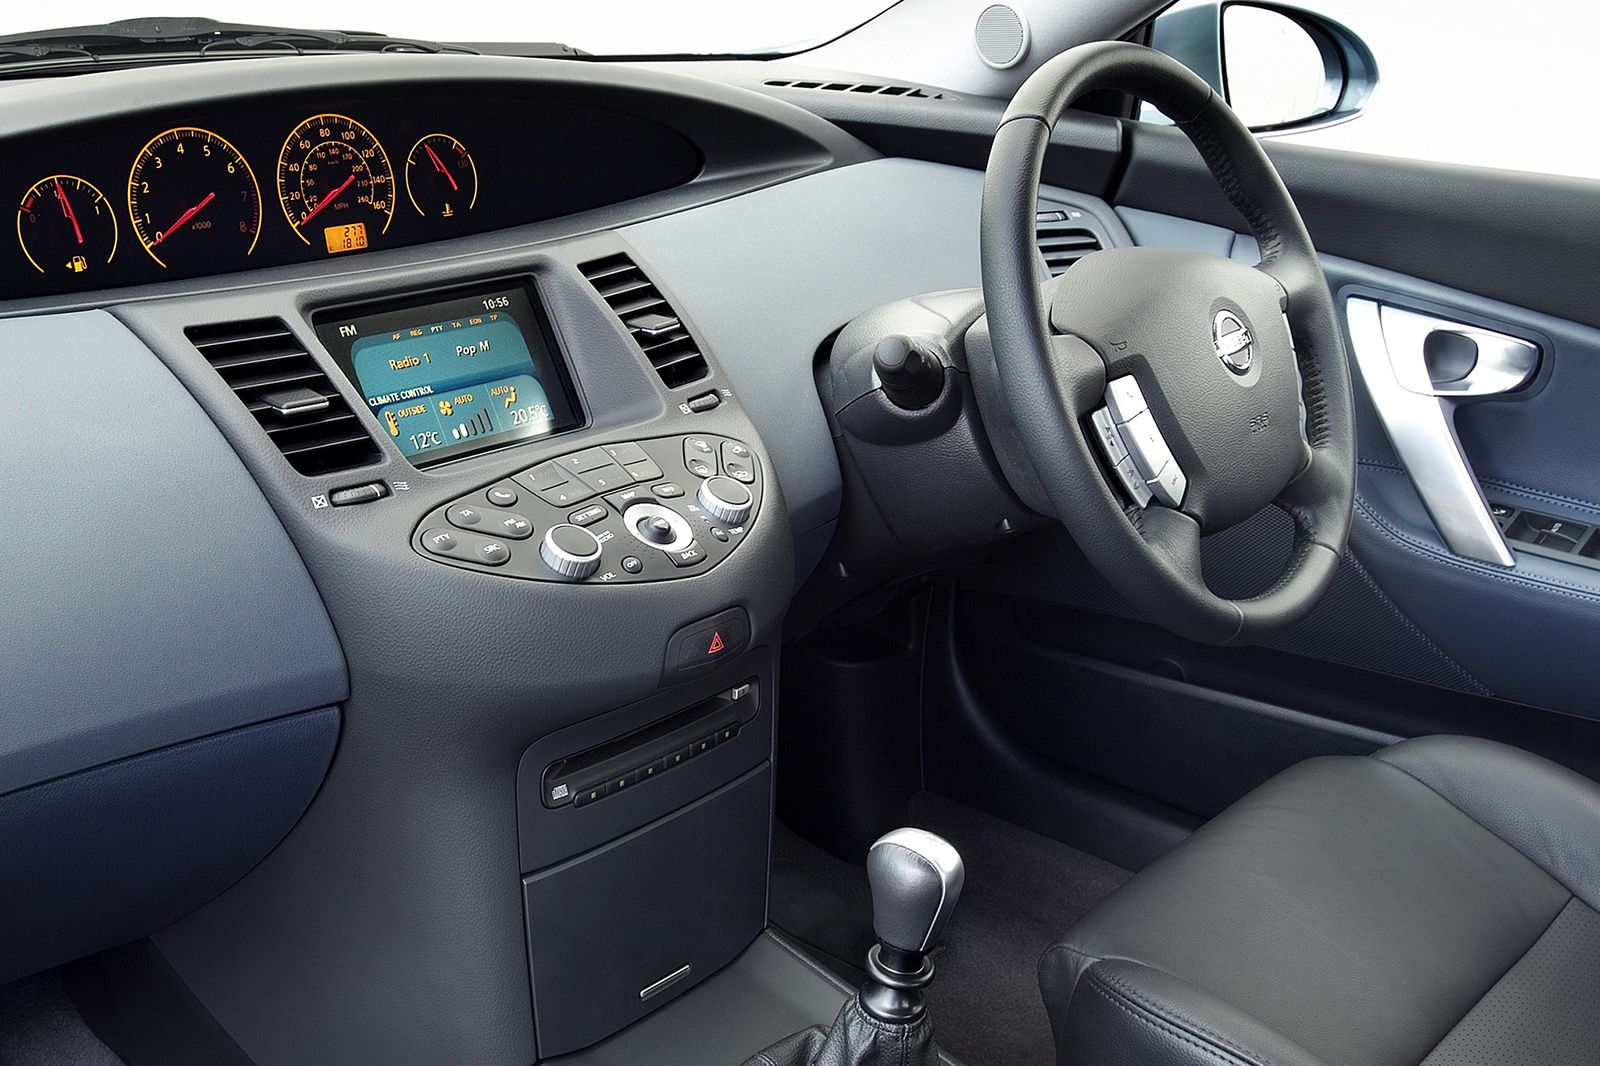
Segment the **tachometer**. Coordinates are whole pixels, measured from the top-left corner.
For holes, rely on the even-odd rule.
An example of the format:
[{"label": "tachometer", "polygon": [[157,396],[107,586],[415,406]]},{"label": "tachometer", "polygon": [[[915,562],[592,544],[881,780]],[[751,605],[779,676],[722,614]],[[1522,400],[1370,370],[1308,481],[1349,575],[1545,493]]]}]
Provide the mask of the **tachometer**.
[{"label": "tachometer", "polygon": [[449,219],[461,216],[475,205],[478,189],[477,175],[474,161],[463,144],[449,134],[433,133],[420,138],[409,152],[406,162],[405,181],[409,199],[420,215]]},{"label": "tachometer", "polygon": [[22,197],[17,216],[17,233],[24,254],[39,273],[83,273],[100,264],[109,263],[114,256],[118,245],[118,227],[112,205],[95,185],[81,178],[64,173],[44,178],[30,187]]},{"label": "tachometer", "polygon": [[169,259],[187,266],[227,269],[253,252],[260,232],[261,208],[259,185],[247,161],[231,143],[209,130],[181,126],[162,133],[148,142],[136,157],[129,178],[128,203],[134,229],[143,247],[157,263],[166,268]]},{"label": "tachometer", "polygon": [[287,138],[280,154],[277,175],[280,202],[293,232],[309,245],[320,230],[329,253],[367,247],[369,226],[386,233],[394,212],[394,180],[389,160],[378,139],[365,127],[344,115],[320,114],[303,121]]}]

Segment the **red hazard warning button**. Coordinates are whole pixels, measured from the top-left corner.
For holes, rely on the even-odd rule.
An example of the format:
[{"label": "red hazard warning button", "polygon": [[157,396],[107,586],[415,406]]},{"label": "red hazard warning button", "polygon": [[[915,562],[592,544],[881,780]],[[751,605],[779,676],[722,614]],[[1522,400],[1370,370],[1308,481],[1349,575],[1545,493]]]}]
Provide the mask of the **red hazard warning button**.
[{"label": "red hazard warning button", "polygon": [[724,660],[732,658],[748,646],[751,632],[748,616],[742,608],[733,608],[679,629],[667,643],[663,675],[668,680],[680,679],[711,667]]}]

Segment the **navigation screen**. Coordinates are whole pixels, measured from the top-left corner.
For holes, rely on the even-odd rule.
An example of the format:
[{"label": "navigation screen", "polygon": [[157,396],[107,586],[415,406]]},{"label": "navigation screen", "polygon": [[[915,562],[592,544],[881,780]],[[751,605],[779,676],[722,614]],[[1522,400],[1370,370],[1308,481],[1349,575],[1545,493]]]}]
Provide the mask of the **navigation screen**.
[{"label": "navigation screen", "polygon": [[557,357],[550,332],[528,284],[515,284],[480,290],[426,304],[380,309],[345,309],[316,317],[318,335],[360,391],[382,431],[419,467],[516,441],[551,435],[577,426],[581,421],[564,365]]}]

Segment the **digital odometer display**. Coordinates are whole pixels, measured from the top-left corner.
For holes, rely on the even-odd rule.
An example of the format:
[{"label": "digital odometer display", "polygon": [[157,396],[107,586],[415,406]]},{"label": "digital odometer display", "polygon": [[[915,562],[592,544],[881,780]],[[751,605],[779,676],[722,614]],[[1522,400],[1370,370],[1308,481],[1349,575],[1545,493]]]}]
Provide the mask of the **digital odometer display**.
[{"label": "digital odometer display", "polygon": [[420,467],[515,441],[551,435],[577,426],[581,420],[568,374],[556,351],[549,327],[529,285],[516,284],[478,290],[419,305],[347,309],[316,316],[317,333],[360,392],[381,431]]}]

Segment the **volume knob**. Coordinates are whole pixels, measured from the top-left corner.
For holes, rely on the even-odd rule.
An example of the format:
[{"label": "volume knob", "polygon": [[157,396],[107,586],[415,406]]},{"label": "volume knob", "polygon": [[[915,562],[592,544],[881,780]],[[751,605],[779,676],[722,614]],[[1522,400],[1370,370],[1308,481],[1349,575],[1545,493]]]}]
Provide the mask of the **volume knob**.
[{"label": "volume knob", "polygon": [[562,524],[551,527],[540,544],[541,559],[556,573],[568,579],[580,580],[591,575],[599,568],[602,551],[601,545],[597,538],[586,529],[572,524]]},{"label": "volume knob", "polygon": [[700,486],[697,493],[697,501],[704,510],[719,521],[729,525],[742,524],[749,515],[753,501],[753,495],[746,486],[727,476],[719,475],[706,479]]}]

